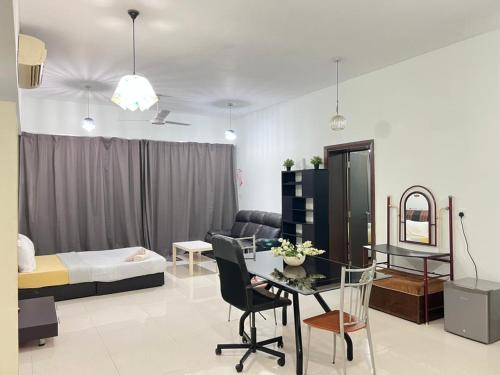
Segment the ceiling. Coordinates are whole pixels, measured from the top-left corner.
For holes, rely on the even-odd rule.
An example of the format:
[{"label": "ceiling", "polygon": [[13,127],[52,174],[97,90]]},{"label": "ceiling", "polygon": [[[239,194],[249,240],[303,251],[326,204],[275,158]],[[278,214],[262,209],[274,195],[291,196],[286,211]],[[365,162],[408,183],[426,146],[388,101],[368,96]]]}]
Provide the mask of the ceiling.
[{"label": "ceiling", "polygon": [[85,100],[84,87],[88,81],[94,89],[93,99],[107,103],[120,77],[131,72],[131,23],[126,11],[132,7],[142,12],[136,22],[137,72],[148,77],[156,91],[169,97],[162,98],[163,107],[176,111],[215,114],[224,112],[228,101],[235,101],[235,112],[244,113],[259,109],[335,84],[335,57],[342,57],[341,80],[352,78],[450,44],[500,27],[500,0],[306,0],[92,0],[19,0],[21,32],[38,37],[46,43],[48,55],[42,88],[29,91],[26,95],[65,100]]}]

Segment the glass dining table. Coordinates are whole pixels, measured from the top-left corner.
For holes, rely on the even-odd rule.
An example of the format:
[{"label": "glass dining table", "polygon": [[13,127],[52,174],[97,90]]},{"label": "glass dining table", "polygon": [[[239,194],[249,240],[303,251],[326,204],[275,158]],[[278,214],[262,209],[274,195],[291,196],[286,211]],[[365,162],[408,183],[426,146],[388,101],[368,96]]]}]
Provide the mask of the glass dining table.
[{"label": "glass dining table", "polygon": [[[246,265],[249,273],[258,277],[266,280],[274,287],[284,292],[285,296],[292,295],[294,317],[296,352],[296,373],[302,375],[303,373],[303,352],[299,298],[299,294],[306,296],[314,296],[325,312],[332,311],[321,295],[321,293],[341,288],[341,271],[344,264],[328,260],[324,258],[313,256],[307,256],[303,265],[294,267],[286,265],[281,257],[276,257],[269,251],[256,253],[255,259],[246,259]],[[349,335],[347,333],[344,338],[346,342],[348,360],[352,361],[353,357],[353,348],[352,341]],[[283,325],[287,324],[286,308],[283,308]],[[356,281],[351,278],[352,283]]]}]

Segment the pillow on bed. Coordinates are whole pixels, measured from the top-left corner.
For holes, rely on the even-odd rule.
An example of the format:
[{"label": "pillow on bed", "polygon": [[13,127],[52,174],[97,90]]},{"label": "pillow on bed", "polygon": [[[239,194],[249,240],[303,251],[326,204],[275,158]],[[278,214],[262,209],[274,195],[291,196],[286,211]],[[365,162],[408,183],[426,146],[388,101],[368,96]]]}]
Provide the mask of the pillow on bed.
[{"label": "pillow on bed", "polygon": [[27,237],[19,233],[17,242],[18,260],[18,272],[32,272],[36,270],[35,250],[33,242]]}]

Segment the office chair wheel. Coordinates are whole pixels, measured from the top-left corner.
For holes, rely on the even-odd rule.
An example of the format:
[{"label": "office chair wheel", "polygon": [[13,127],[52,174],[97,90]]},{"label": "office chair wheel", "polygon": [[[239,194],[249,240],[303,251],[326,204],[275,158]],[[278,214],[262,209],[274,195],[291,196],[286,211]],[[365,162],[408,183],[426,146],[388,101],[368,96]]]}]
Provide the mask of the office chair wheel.
[{"label": "office chair wheel", "polygon": [[238,373],[242,372],[243,368],[243,364],[239,363],[235,366],[235,368]]},{"label": "office chair wheel", "polygon": [[218,346],[215,350],[215,354],[217,355],[221,355],[222,352],[220,348]]},{"label": "office chair wheel", "polygon": [[243,336],[242,339],[242,343],[247,343],[248,342],[246,338],[246,337]]},{"label": "office chair wheel", "polygon": [[279,358],[277,361],[278,365],[282,367],[285,365],[285,358],[283,357],[284,358]]}]

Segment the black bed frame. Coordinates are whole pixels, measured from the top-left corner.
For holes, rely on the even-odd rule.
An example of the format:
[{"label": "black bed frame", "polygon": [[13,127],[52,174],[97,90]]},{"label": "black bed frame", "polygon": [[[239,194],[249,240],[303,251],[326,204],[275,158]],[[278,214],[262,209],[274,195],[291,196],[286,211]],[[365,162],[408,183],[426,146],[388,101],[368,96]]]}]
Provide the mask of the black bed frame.
[{"label": "black bed frame", "polygon": [[25,299],[50,296],[53,296],[55,301],[59,301],[98,295],[103,295],[122,292],[142,289],[161,286],[164,285],[164,273],[157,273],[111,282],[92,282],[51,286],[40,288],[18,289],[18,297],[20,300]]}]

